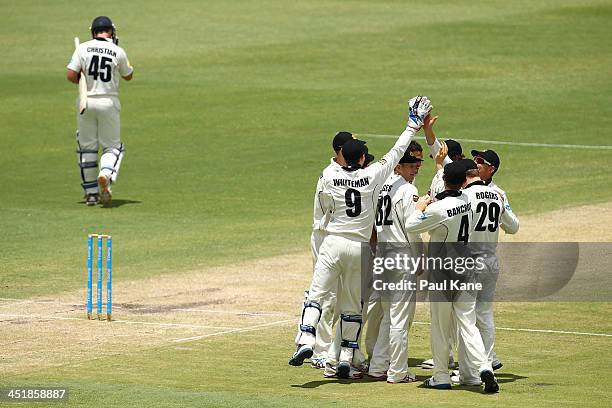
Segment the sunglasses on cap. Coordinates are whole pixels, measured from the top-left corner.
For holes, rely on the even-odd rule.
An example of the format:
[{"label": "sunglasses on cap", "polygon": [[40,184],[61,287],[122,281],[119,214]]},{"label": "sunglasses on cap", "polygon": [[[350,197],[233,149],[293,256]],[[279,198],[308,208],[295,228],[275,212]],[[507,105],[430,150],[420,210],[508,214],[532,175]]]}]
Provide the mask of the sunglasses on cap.
[{"label": "sunglasses on cap", "polygon": [[482,157],[480,156],[476,156],[475,158],[474,156],[474,161],[478,164],[485,164],[490,166],[494,166],[493,165]]}]

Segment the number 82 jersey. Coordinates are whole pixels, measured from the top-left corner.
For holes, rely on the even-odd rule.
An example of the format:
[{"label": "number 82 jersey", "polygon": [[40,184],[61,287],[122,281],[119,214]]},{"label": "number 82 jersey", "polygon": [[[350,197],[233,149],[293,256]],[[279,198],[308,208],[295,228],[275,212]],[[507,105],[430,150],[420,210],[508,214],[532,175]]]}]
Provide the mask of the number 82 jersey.
[{"label": "number 82 jersey", "polygon": [[402,243],[420,241],[419,235],[407,234],[404,228],[407,219],[414,210],[416,201],[419,197],[417,188],[399,175],[393,174],[387,179],[382,188],[379,196],[375,223],[378,242],[387,242]]}]

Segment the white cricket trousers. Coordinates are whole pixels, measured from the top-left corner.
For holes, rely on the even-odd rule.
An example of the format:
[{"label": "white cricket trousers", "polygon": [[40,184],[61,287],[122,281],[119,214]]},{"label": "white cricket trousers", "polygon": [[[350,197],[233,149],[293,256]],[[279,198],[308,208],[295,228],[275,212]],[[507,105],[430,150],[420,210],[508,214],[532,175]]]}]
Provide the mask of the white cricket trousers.
[{"label": "white cricket trousers", "polygon": [[[316,329],[317,336],[312,359],[321,359],[326,360],[330,351],[333,338],[332,336],[334,323],[339,315],[336,310],[336,306],[337,292],[330,292],[330,295],[321,304],[322,313]],[[313,230],[311,237],[311,251],[313,262],[313,270],[316,265],[321,245],[326,235],[325,231],[317,230]],[[299,337],[299,328],[298,335]]]},{"label": "white cricket trousers", "polygon": [[491,364],[498,359],[494,350],[495,340],[495,327],[493,311],[493,304],[494,295],[499,274],[499,269],[497,260],[495,255],[491,256],[489,255],[486,259],[485,265],[488,267],[483,271],[475,273],[476,281],[482,284],[482,290],[479,291],[476,301],[476,325],[479,330],[484,346],[487,358]]},{"label": "white cricket trousers", "polygon": [[434,363],[433,377],[436,383],[445,383],[450,384],[448,365],[450,344],[449,339],[452,334],[452,322],[454,318],[457,328],[460,378],[464,382],[479,381],[479,373],[484,370],[492,370],[491,365],[486,356],[481,336],[476,326],[475,300],[471,301],[456,301],[452,302],[430,301],[431,323],[431,346]]},{"label": "white cricket trousers", "polygon": [[[369,372],[375,375],[382,375],[386,373],[388,379],[395,383],[404,379],[408,373],[408,333],[414,317],[416,302],[416,292],[411,290],[399,290],[397,291],[375,291],[373,298],[378,297],[383,314],[376,342],[371,356]],[[374,279],[380,279],[384,282],[397,283],[404,281],[412,281],[416,286],[416,275],[408,270],[386,270],[383,276],[375,276]],[[401,255],[407,252],[400,250],[393,250],[383,254],[387,258],[393,258],[396,254]]]},{"label": "white cricket trousers", "polygon": [[[329,298],[335,293],[337,294],[337,304],[336,308],[341,315],[361,316],[361,257],[362,243],[334,235],[327,235],[322,242],[315,267],[313,279],[309,292],[308,300],[323,304],[329,302]],[[341,324],[337,329],[342,331],[342,340],[357,341],[362,324],[352,323]],[[339,361],[352,361],[353,349],[346,347],[341,347]],[[306,335],[302,339],[303,344],[315,345],[315,337]],[[327,362],[333,366],[337,364],[335,353],[329,353]],[[342,281],[342,285],[338,284]]]},{"label": "white cricket trousers", "polygon": [[81,149],[92,150],[114,148],[119,149],[121,145],[120,134],[120,116],[121,106],[118,98],[113,96],[92,96],[87,98],[87,108],[82,116],[78,112],[78,97],[77,100],[77,121],[79,133],[78,140]]},{"label": "white cricket trousers", "polygon": [[377,293],[373,293],[365,303],[364,308],[365,309],[364,318],[365,333],[364,338],[365,350],[369,358],[372,359],[375,347],[378,340],[381,325],[384,318],[384,313],[382,307],[380,296]]},{"label": "white cricket trousers", "polygon": [[383,317],[381,322],[377,340],[374,346],[369,368],[369,372],[376,375],[386,374],[388,379],[394,382],[398,382],[404,379],[409,372],[408,361],[408,340],[409,330],[413,320],[416,306],[416,293],[412,292],[403,300],[390,301],[382,300],[381,304],[383,312]]}]

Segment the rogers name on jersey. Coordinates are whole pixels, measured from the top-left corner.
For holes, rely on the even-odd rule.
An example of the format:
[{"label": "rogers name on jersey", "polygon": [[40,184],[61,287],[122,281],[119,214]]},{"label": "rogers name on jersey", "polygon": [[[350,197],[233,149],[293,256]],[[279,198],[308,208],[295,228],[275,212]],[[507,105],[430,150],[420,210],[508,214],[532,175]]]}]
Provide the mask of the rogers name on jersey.
[{"label": "rogers name on jersey", "polygon": [[481,192],[476,192],[476,198],[479,200],[489,199],[494,200],[500,200],[500,198],[497,193],[493,192],[485,191]]}]

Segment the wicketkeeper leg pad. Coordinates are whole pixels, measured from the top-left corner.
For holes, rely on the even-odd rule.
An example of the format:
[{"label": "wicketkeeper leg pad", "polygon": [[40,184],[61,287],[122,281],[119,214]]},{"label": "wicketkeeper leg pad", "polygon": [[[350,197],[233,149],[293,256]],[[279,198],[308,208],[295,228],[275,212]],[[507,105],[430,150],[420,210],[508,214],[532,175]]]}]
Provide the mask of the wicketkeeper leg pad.
[{"label": "wicketkeeper leg pad", "polygon": [[353,353],[354,349],[359,349],[359,340],[362,324],[362,315],[353,315],[341,314],[340,324],[341,336],[342,334],[341,348],[339,361],[352,361]]},{"label": "wicketkeeper leg pad", "polygon": [[296,344],[306,344],[314,346],[316,338],[316,328],[320,319],[322,311],[321,305],[315,301],[309,300],[304,303],[300,325],[300,330],[301,334]]}]

